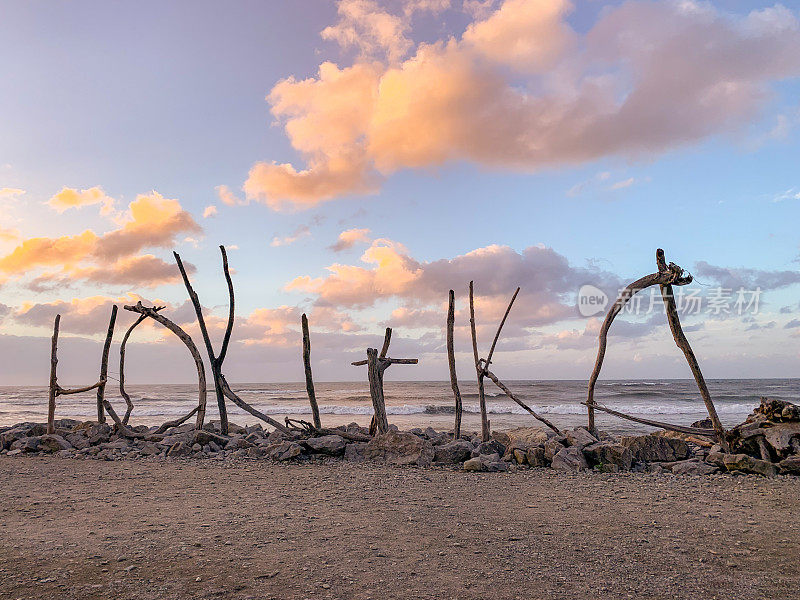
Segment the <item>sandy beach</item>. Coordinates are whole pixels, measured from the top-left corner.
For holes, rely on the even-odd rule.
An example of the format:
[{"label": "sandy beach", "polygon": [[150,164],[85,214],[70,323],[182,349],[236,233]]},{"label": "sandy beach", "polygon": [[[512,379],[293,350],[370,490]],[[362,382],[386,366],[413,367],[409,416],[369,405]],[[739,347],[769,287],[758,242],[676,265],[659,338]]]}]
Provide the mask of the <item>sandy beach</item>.
[{"label": "sandy beach", "polygon": [[800,480],[793,478],[767,479],[749,476],[676,477],[672,475],[569,473],[538,469],[507,473],[469,473],[370,465],[324,460],[309,464],[277,464],[267,461],[82,461],[43,457],[0,458],[0,476],[6,483],[0,501],[4,564],[0,567],[0,596],[13,599],[348,598],[634,598],[785,599],[795,597],[800,583]]}]

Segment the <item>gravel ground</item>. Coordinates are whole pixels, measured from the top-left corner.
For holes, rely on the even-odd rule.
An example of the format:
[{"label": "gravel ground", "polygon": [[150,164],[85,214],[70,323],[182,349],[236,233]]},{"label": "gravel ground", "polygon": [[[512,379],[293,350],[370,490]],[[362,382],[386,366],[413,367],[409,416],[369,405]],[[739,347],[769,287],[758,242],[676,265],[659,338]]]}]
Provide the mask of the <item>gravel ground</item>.
[{"label": "gravel ground", "polygon": [[268,461],[81,461],[44,457],[0,457],[0,476],[4,483],[0,501],[0,598],[52,599],[317,598],[536,599],[540,598],[795,599],[800,592],[800,479],[717,476],[705,478],[644,474],[566,474],[547,469],[502,473],[467,473],[352,464],[333,460],[308,464],[275,464]]}]

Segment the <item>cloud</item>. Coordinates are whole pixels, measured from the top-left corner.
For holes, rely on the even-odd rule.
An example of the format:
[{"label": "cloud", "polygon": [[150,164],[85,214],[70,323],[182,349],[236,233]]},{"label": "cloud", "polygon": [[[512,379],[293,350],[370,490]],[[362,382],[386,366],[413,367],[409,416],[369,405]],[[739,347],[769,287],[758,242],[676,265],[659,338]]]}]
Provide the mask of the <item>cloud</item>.
[{"label": "cloud", "polygon": [[207,218],[212,217],[217,215],[217,207],[213,205],[208,205],[210,206],[206,206],[202,214],[203,218]]},{"label": "cloud", "polygon": [[[8,275],[21,276],[40,268],[57,267],[66,279],[84,279],[99,283],[124,283],[154,285],[174,279],[174,269],[152,255],[137,256],[144,248],[171,248],[180,236],[189,233],[201,233],[202,229],[187,212],[183,210],[177,200],[165,198],[156,192],[137,196],[120,218],[117,228],[100,235],[89,229],[77,235],[67,235],[56,238],[36,237],[25,239],[9,253],[0,257],[0,272]],[[49,274],[49,279],[54,279],[58,274]]]},{"label": "cloud", "polygon": [[701,278],[710,278],[720,285],[720,287],[735,290],[743,289],[748,290],[755,290],[759,288],[764,291],[777,289],[800,283],[800,272],[794,271],[775,271],[747,268],[732,268],[715,266],[703,261],[697,261],[695,265],[695,274]]},{"label": "cloud", "polygon": [[215,186],[215,190],[217,193],[219,198],[225,205],[232,206],[240,205],[246,203],[241,200],[232,192],[228,186],[225,185]]},{"label": "cloud", "polygon": [[776,203],[785,201],[786,200],[800,200],[800,192],[795,188],[790,188],[779,194],[774,197],[772,201]]},{"label": "cloud", "polygon": [[0,228],[0,242],[12,242],[18,240],[20,237],[20,233],[17,229],[12,229]]},{"label": "cloud", "polygon": [[623,189],[629,187],[634,184],[635,178],[632,177],[627,179],[619,181],[610,186],[609,190],[616,190]]},{"label": "cloud", "polygon": [[358,243],[369,243],[370,241],[369,235],[370,231],[369,229],[361,228],[362,229],[354,228],[340,233],[336,242],[328,248],[335,252],[340,252],[351,248]]},{"label": "cloud", "polygon": [[360,51],[358,57],[349,67],[323,61],[316,76],[305,79],[290,77],[277,83],[266,99],[294,148],[306,160],[303,169],[287,163],[261,162],[254,165],[244,186],[247,199],[261,201],[274,208],[303,208],[340,196],[375,193],[385,177],[400,169],[430,167],[457,161],[468,161],[496,168],[531,171],[554,166],[579,164],[610,156],[644,159],[715,135],[738,131],[757,120],[768,103],[774,82],[800,75],[800,27],[795,13],[779,5],[740,16],[720,12],[706,3],[630,1],[603,11],[585,34],[574,31],[566,19],[573,7],[565,0],[542,2],[506,0],[481,13],[459,35],[455,31],[439,40],[416,43],[404,12],[390,13],[367,0],[341,0],[338,5],[340,20],[323,35]]},{"label": "cloud", "polygon": [[0,189],[0,198],[9,198],[13,199],[17,197],[26,193],[24,189],[4,187]]},{"label": "cloud", "polygon": [[786,329],[800,328],[800,319],[792,319],[791,321],[787,322],[784,326],[785,330]]},{"label": "cloud", "polygon": [[57,193],[48,200],[47,204],[59,213],[62,213],[69,209],[98,204],[102,204],[100,212],[103,215],[109,215],[113,213],[115,200],[107,195],[98,185],[91,188],[78,191],[77,189],[64,187]]},{"label": "cloud", "polygon": [[300,239],[311,235],[310,228],[306,225],[301,225],[287,236],[282,237],[278,236],[274,236],[270,244],[273,247],[279,247],[293,244]]},{"label": "cloud", "polygon": [[525,327],[552,323],[577,316],[573,295],[586,281],[605,282],[611,290],[619,288],[619,280],[610,274],[595,270],[572,267],[566,258],[549,248],[533,245],[520,253],[506,246],[487,246],[453,258],[426,262],[414,259],[403,245],[389,239],[376,239],[360,258],[362,265],[347,265],[336,263],[328,267],[329,276],[316,278],[301,275],[286,284],[286,291],[299,291],[317,295],[317,304],[350,308],[370,307],[382,300],[395,299],[407,304],[408,311],[397,313],[398,318],[410,317],[416,309],[437,306],[446,299],[449,289],[466,290],[469,280],[475,281],[477,299],[476,304],[484,320],[492,321],[501,316],[514,290],[519,285],[522,289],[514,309],[512,320]]}]

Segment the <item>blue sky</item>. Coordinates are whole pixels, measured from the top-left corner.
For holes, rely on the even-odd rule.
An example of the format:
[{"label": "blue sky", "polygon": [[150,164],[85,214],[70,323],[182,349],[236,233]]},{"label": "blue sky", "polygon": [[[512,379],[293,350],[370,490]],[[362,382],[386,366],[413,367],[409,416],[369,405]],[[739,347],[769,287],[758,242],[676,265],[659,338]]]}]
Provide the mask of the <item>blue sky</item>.
[{"label": "blue sky", "polygon": [[[0,384],[44,382],[48,331],[54,314],[61,311],[68,343],[96,345],[109,304],[131,294],[167,303],[192,331],[183,288],[174,277],[152,287],[142,274],[104,280],[98,269],[121,271],[120,260],[146,255],[170,265],[173,248],[197,268],[191,278],[210,314],[224,315],[226,299],[216,246],[231,244],[241,332],[230,368],[241,381],[299,379],[301,365],[295,360],[299,312],[308,311],[320,342],[320,378],[343,378],[338,364],[378,343],[385,323],[397,326],[399,349],[421,355],[420,378],[444,379],[441,324],[435,321],[451,284],[462,301],[469,279],[475,277],[485,317],[485,339],[516,284],[523,287],[518,318],[510,323],[504,358],[508,377],[587,377],[595,349],[593,324],[576,314],[571,291],[589,281],[610,289],[654,270],[654,248],[695,273],[705,289],[724,284],[719,271],[696,269],[699,260],[719,269],[748,269],[744,282],[771,281],[758,316],[686,317],[697,328],[697,349],[711,376],[794,376],[800,356],[798,274],[800,71],[800,36],[797,7],[748,2],[570,3],[563,1],[316,2],[73,3],[7,2],[0,7],[0,190],[0,263],[30,240],[112,232],[131,222],[129,204],[156,191],[151,207],[173,199],[168,209],[193,220],[197,229],[177,227],[125,254],[10,264],[0,274],[0,341],[4,354],[19,344],[42,351],[40,363],[0,365]],[[621,351],[609,360],[609,377],[688,376],[668,335],[642,317],[620,343],[638,357],[636,369]],[[56,210],[47,202],[65,188],[80,191],[99,187],[113,202],[113,212],[102,214],[98,203]],[[139,341],[186,376],[181,348],[153,327]],[[362,79],[335,87],[317,70],[327,60],[341,73],[363,67]],[[367,229],[364,239],[339,253],[329,249],[343,230]],[[323,193],[303,193],[301,177],[280,168],[309,169]],[[242,190],[257,164],[265,164],[274,178]],[[547,249],[530,259],[531,271],[514,272],[527,247]],[[389,246],[385,263],[363,262],[363,253]],[[469,374],[468,340],[460,329],[460,367]],[[168,378],[148,371],[147,360],[133,370],[133,379]],[[331,183],[330,170],[343,162],[348,184]],[[217,194],[226,185],[242,203],[229,207]],[[334,263],[357,269],[345,277],[327,270]],[[664,31],[653,31],[643,16],[660,16]],[[704,40],[723,49],[716,55],[700,55]],[[299,276],[320,281],[285,287]],[[507,246],[507,250],[475,255],[474,250]],[[718,85],[699,90],[695,76]],[[358,118],[361,111],[376,111],[367,124]],[[295,238],[291,243],[272,245],[274,238]],[[93,372],[91,361],[75,377]],[[632,107],[638,93],[649,101]],[[646,41],[627,47],[632,35]],[[376,97],[362,99],[361,85]],[[414,100],[401,107],[407,89]],[[587,128],[571,131],[584,118]]]}]

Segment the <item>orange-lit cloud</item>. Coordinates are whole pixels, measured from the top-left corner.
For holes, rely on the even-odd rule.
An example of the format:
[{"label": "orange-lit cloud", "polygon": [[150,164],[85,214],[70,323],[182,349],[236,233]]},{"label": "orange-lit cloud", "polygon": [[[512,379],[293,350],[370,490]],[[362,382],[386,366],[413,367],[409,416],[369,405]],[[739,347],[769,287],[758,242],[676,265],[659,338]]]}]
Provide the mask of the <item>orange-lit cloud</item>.
[{"label": "orange-lit cloud", "polygon": [[114,199],[107,196],[100,186],[96,186],[88,189],[80,190],[65,187],[49,199],[48,204],[60,214],[69,209],[98,204],[102,204],[101,211],[101,215],[108,215],[112,213],[114,209]]},{"label": "orange-lit cloud", "polygon": [[219,198],[224,204],[229,206],[233,206],[244,203],[239,199],[228,186],[224,185],[220,185],[215,188]]},{"label": "orange-lit cloud", "polygon": [[351,248],[358,243],[369,243],[370,241],[369,235],[370,231],[369,229],[361,228],[356,228],[347,230],[340,233],[336,242],[329,247],[332,251],[337,252],[343,251]]},{"label": "orange-lit cloud", "polygon": [[0,198],[15,198],[26,193],[26,191],[22,189],[16,188],[4,187],[0,189]]},{"label": "orange-lit cloud", "polygon": [[[0,257],[0,272],[10,276],[20,276],[41,268],[58,268],[63,276],[70,279],[83,279],[99,283],[155,285],[173,280],[176,275],[174,268],[152,254],[138,255],[145,248],[168,248],[174,246],[179,236],[189,233],[201,233],[202,230],[188,212],[184,211],[177,200],[167,199],[156,192],[138,196],[120,218],[118,228],[99,235],[90,229],[75,235],[67,235],[56,238],[38,237],[24,239],[9,253]],[[58,273],[50,273],[49,279],[58,278]]]},{"label": "orange-lit cloud", "polygon": [[583,163],[607,156],[647,157],[721,133],[734,131],[753,121],[765,106],[773,82],[800,75],[800,26],[794,12],[779,5],[739,17],[723,13],[704,3],[630,1],[604,11],[585,35],[574,31],[567,20],[573,5],[566,0],[505,0],[495,4],[471,2],[465,7],[475,18],[461,32],[433,42],[415,43],[406,9],[391,11],[367,0],[340,0],[339,21],[322,35],[361,52],[350,67],[323,61],[315,78],[288,78],[277,83],[268,96],[273,115],[282,123],[293,147],[306,159],[306,166],[261,162],[253,166],[244,187],[246,197],[274,207],[305,207],[340,196],[376,192],[382,178],[400,169],[436,166],[461,159],[500,168],[528,171],[555,165]]},{"label": "orange-lit cloud", "polygon": [[203,212],[203,218],[209,218],[217,215],[218,211],[216,206],[214,205],[209,205],[207,206],[206,206]]}]

